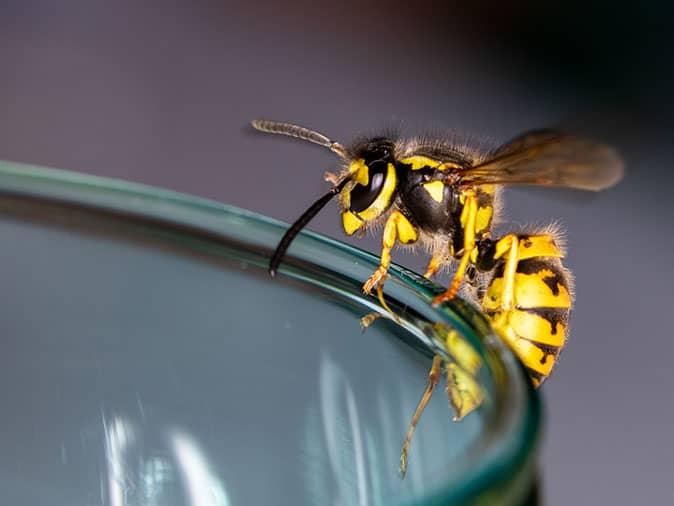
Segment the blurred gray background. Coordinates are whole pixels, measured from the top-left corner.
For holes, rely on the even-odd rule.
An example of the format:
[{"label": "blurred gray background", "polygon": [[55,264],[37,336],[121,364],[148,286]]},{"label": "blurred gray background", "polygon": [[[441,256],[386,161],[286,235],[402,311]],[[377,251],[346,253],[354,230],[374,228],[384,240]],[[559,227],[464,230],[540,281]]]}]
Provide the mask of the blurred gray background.
[{"label": "blurred gray background", "polygon": [[[541,3],[525,1],[461,5],[451,2],[338,2],[324,5],[302,1],[258,3],[201,1],[170,2],[17,0],[0,2],[0,158],[122,178],[200,195],[290,221],[327,188],[321,175],[336,164],[330,153],[313,146],[252,134],[244,125],[259,116],[299,122],[340,140],[399,124],[408,133],[449,128],[498,143],[530,128],[561,125],[612,143],[625,155],[628,177],[616,188],[596,196],[543,189],[507,191],[506,218],[514,226],[560,220],[569,234],[568,265],[577,277],[577,304],[572,316],[572,336],[555,375],[542,389],[548,418],[542,456],[544,496],[548,505],[673,503],[674,445],[671,432],[674,341],[670,325],[674,280],[672,273],[673,119],[672,11],[668,4],[642,4],[634,11],[606,2]],[[342,239],[334,203],[310,227]],[[424,260],[397,253],[394,259],[418,270]],[[358,244],[377,252],[377,240],[365,239]]]}]

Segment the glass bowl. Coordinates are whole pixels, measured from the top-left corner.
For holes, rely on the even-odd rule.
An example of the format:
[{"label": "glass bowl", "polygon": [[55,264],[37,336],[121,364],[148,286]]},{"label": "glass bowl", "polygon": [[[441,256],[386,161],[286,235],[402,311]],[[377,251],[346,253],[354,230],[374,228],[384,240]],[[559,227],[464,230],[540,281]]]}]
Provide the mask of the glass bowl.
[{"label": "glass bowl", "polygon": [[[287,225],[249,212],[190,196],[126,182],[16,164],[0,163],[1,305],[0,403],[3,409],[0,436],[0,500],[1,504],[103,505],[377,505],[522,504],[533,483],[540,418],[539,402],[518,362],[492,334],[482,315],[460,300],[436,310],[428,302],[441,288],[396,265],[386,285],[387,302],[401,317],[400,324],[384,317],[362,333],[358,319],[370,311],[383,312],[376,298],[363,296],[360,286],[377,266],[377,256],[307,231],[298,236],[274,281],[266,273],[268,258]],[[481,408],[455,424],[444,389],[438,387],[415,433],[406,479],[398,474],[399,445],[424,386],[433,353],[447,354],[431,328],[438,323],[450,325],[463,334],[485,363],[477,377],[486,396]]]}]

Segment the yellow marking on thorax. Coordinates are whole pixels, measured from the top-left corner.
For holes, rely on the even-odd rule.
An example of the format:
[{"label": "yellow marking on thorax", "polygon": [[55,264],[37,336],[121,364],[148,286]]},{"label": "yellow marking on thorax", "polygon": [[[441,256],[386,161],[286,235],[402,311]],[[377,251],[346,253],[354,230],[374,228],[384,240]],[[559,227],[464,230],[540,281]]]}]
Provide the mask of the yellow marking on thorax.
[{"label": "yellow marking on thorax", "polygon": [[421,155],[415,155],[400,160],[401,164],[410,165],[411,170],[419,170],[428,167],[443,171],[460,168],[460,166],[452,162],[445,162]]},{"label": "yellow marking on thorax", "polygon": [[[557,285],[558,295],[554,294],[549,286],[543,280],[556,275],[550,269],[542,269],[541,271],[531,274],[516,273],[514,287],[514,302],[517,307],[526,308],[548,307],[553,308],[571,308],[571,297],[566,288],[560,284]],[[496,278],[491,282],[483,301],[484,310],[496,310],[500,308],[504,282],[503,278]]]},{"label": "yellow marking on thorax", "polygon": [[424,188],[429,194],[436,202],[441,203],[443,200],[445,185],[442,181],[438,180],[422,184]]},{"label": "yellow marking on thorax", "polygon": [[428,157],[419,155],[415,155],[407,158],[401,159],[400,162],[405,165],[410,165],[412,170],[419,170],[425,168],[425,167],[436,168],[441,165],[441,162]]}]

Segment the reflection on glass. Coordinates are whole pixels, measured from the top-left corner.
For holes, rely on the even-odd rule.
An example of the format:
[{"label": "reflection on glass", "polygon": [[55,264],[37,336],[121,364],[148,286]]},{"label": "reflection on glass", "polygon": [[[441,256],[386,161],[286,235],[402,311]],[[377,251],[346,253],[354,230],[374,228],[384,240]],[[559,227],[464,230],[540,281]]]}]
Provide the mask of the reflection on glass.
[{"label": "reflection on glass", "polygon": [[[335,363],[323,355],[320,366],[320,390],[321,414],[324,435],[328,452],[330,467],[333,472],[342,475],[346,469],[351,473],[348,488],[343,480],[338,480],[338,498],[350,499],[344,504],[366,504],[368,495],[368,488],[365,473],[364,447],[362,430],[352,388],[349,381]],[[341,420],[343,426],[337,427]],[[347,419],[343,419],[345,413]]]},{"label": "reflection on glass", "polygon": [[229,506],[230,502],[221,481],[214,473],[207,461],[206,457],[193,438],[185,432],[176,430],[171,433],[170,437],[178,468],[182,477],[190,505],[197,506]]},{"label": "reflection on glass", "polygon": [[367,444],[365,430],[361,423],[359,410],[350,381],[336,363],[327,356],[323,354],[319,367],[318,390],[318,410],[310,409],[307,414],[305,476],[309,504],[338,504],[359,505],[372,504],[370,487],[372,483],[371,477],[377,473],[368,472],[367,465],[372,466],[378,462],[372,444]]},{"label": "reflection on glass", "polygon": [[133,430],[129,422],[115,415],[109,422],[103,414],[103,427],[105,434],[105,452],[108,469],[107,475],[109,499],[110,506],[124,506],[128,504],[127,497],[135,492],[134,474],[125,461],[128,445],[132,443],[134,439]]},{"label": "reflection on glass", "polygon": [[[107,473],[107,503],[111,506],[166,506],[172,504],[185,504],[191,506],[231,506],[222,480],[216,475],[195,438],[183,430],[163,430],[151,425],[138,424],[120,415],[113,415],[108,420],[104,414],[103,425],[105,444],[105,461]],[[147,427],[151,433],[144,432],[143,427]],[[102,488],[102,501],[106,493]]]}]

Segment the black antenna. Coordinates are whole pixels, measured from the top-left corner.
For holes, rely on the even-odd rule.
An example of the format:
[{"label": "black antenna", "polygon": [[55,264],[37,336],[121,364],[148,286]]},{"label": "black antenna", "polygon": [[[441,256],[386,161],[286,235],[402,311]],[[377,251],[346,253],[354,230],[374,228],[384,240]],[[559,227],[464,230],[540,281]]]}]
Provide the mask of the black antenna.
[{"label": "black antenna", "polygon": [[286,232],[279,243],[269,263],[269,273],[271,277],[275,277],[277,270],[291,243],[298,234],[320,211],[335,195],[339,194],[350,179],[347,177],[337,185],[330,189],[330,191],[315,202],[291,225]]},{"label": "black antenna", "polygon": [[251,126],[257,130],[268,133],[279,134],[293,137],[310,142],[326,147],[335,153],[343,159],[347,159],[347,153],[345,148],[340,143],[333,141],[326,136],[316,131],[294,124],[269,120],[258,119],[251,121]]}]

